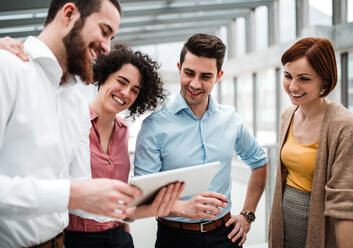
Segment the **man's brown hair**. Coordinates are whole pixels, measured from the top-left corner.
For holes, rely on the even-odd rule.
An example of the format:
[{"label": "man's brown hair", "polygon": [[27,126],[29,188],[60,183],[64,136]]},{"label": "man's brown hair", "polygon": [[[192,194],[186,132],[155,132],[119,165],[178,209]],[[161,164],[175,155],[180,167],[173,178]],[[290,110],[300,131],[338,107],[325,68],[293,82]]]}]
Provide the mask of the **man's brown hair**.
[{"label": "man's brown hair", "polygon": [[180,57],[180,66],[184,62],[185,56],[188,51],[197,56],[201,57],[212,58],[216,58],[217,72],[221,70],[223,64],[226,48],[222,41],[217,37],[213,35],[207,34],[196,34],[191,36],[184,45],[181,52]]},{"label": "man's brown hair", "polygon": [[[47,17],[45,22],[45,26],[52,22],[56,15],[59,10],[67,3],[73,3],[78,9],[80,13],[80,17],[84,24],[84,20],[93,13],[99,11],[101,6],[101,3],[106,0],[52,0],[49,7]],[[120,4],[118,0],[107,0],[105,1],[109,1],[116,7],[120,14],[121,14],[121,8]]]}]

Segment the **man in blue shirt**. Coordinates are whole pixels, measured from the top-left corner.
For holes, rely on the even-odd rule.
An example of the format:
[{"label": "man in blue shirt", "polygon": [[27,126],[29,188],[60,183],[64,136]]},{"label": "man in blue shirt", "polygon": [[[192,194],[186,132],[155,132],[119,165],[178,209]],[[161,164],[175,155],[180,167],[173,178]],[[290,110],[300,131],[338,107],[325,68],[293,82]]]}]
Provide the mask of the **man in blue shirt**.
[{"label": "man in blue shirt", "polygon": [[[181,199],[175,205],[171,215],[167,218],[159,218],[156,247],[176,247],[241,247],[244,242],[251,223],[255,218],[254,213],[265,186],[267,174],[267,163],[265,153],[244,125],[233,107],[216,104],[210,94],[213,88],[223,75],[222,65],[226,48],[220,39],[212,35],[204,34],[197,34],[189,38],[182,49],[178,66],[180,76],[181,90],[173,103],[152,114],[144,120],[142,127],[137,139],[135,162],[135,175],[142,175],[210,162],[221,161],[221,167],[211,182],[208,192]],[[230,216],[231,204],[227,201],[231,200],[231,166],[234,150],[252,170],[248,185],[246,197],[243,209],[239,215]]]}]

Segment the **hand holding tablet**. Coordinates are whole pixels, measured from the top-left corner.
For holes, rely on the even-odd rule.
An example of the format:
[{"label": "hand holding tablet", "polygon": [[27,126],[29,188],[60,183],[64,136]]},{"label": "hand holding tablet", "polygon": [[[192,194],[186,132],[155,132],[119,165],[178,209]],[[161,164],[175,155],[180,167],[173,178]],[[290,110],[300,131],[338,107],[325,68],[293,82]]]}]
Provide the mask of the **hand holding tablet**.
[{"label": "hand holding tablet", "polygon": [[146,175],[134,177],[129,180],[129,184],[135,186],[139,188],[143,191],[143,195],[141,197],[135,198],[135,201],[128,206],[137,206],[151,203],[155,197],[158,192],[160,188],[174,182],[184,182],[185,186],[183,191],[179,197],[189,196],[207,191],[208,187],[219,168],[220,164],[219,162],[214,162],[198,165],[192,166],[188,166],[183,168],[172,170]]},{"label": "hand holding tablet", "polygon": [[[192,166],[179,169],[161,172],[142,176],[134,177],[129,180],[129,184],[140,188],[143,192],[142,196],[135,199],[133,203],[128,206],[132,207],[136,206],[138,208],[131,208],[126,211],[131,211],[132,218],[128,218],[121,220],[103,216],[88,213],[82,210],[71,210],[71,213],[86,218],[95,220],[99,222],[113,221],[116,220],[126,223],[132,222],[135,219],[153,216],[163,216],[167,215],[171,208],[171,204],[181,197],[193,195],[208,191],[208,187],[219,168],[220,163],[218,162]],[[123,202],[119,202],[119,204],[126,204]],[[178,190],[177,190],[173,187],[178,187]]]}]

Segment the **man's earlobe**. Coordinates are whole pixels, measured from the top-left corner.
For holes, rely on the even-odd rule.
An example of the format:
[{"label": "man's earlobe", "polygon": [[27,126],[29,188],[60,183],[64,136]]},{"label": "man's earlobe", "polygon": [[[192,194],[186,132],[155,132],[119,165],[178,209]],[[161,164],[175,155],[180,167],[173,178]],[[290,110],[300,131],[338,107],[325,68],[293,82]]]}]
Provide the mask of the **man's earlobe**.
[{"label": "man's earlobe", "polygon": [[222,77],[224,72],[222,71],[224,70],[220,70],[217,75],[217,81],[219,81]]},{"label": "man's earlobe", "polygon": [[181,67],[180,62],[177,62],[177,67],[180,73],[181,70]]}]

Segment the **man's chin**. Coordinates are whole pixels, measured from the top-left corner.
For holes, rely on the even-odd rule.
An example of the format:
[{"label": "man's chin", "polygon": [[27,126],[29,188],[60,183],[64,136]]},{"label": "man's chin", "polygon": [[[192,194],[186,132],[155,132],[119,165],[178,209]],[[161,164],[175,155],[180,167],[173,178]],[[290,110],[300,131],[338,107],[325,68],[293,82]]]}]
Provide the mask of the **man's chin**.
[{"label": "man's chin", "polygon": [[201,99],[199,98],[192,97],[188,96],[189,97],[184,98],[188,105],[197,105],[201,103]]},{"label": "man's chin", "polygon": [[87,59],[86,63],[79,63],[75,64],[68,68],[72,68],[71,69],[71,70],[69,69],[69,72],[74,75],[76,75],[80,78],[83,83],[88,85],[89,84],[93,83],[94,79],[93,78],[93,69],[91,64]]}]

